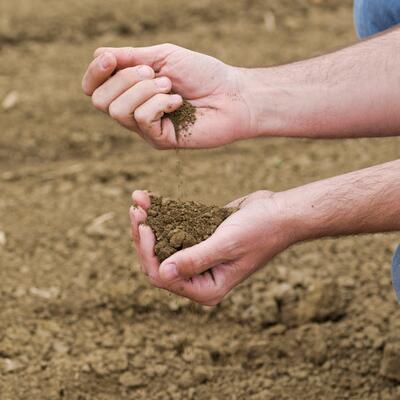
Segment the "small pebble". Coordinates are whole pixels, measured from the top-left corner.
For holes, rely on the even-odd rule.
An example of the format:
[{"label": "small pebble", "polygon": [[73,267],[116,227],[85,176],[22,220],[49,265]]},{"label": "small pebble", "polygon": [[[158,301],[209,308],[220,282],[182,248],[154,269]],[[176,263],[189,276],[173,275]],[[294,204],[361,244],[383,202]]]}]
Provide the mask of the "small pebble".
[{"label": "small pebble", "polygon": [[2,108],[6,111],[7,111],[15,107],[17,104],[19,100],[19,95],[17,91],[13,91],[8,94],[7,94],[2,103]]}]

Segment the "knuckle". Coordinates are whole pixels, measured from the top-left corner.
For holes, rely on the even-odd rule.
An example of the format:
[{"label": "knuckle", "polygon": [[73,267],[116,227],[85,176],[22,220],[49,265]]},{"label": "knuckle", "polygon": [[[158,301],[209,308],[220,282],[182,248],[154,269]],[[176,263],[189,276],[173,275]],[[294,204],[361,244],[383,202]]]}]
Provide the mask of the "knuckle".
[{"label": "knuckle", "polygon": [[116,120],[119,120],[124,118],[124,116],[120,108],[117,104],[113,103],[112,103],[109,108],[109,113],[110,117]]},{"label": "knuckle", "polygon": [[156,86],[153,79],[146,79],[138,81],[135,85],[132,86],[137,94],[143,96],[155,95],[157,91],[156,90]]},{"label": "knuckle", "polygon": [[152,286],[159,288],[163,288],[163,286],[159,279],[156,278],[156,277],[149,275],[148,278],[149,281]]},{"label": "knuckle", "polygon": [[243,247],[244,243],[243,239],[235,237],[234,238],[230,238],[226,240],[221,244],[222,250],[224,254],[232,256],[237,254]]},{"label": "knuckle", "polygon": [[188,254],[185,262],[184,265],[182,265],[181,269],[183,272],[185,276],[191,276],[189,277],[196,275],[197,273],[196,265],[201,263],[203,261],[198,254]]},{"label": "knuckle", "polygon": [[169,42],[167,42],[163,44],[164,49],[167,51],[174,51],[178,46],[175,45]]},{"label": "knuckle", "polygon": [[259,190],[254,193],[254,198],[257,199],[261,199],[270,198],[272,194],[273,193],[266,190]]},{"label": "knuckle", "polygon": [[168,101],[166,104],[166,111],[164,112],[170,113],[177,109],[176,104],[174,102]]},{"label": "knuckle", "polygon": [[117,72],[116,76],[120,79],[124,81],[129,81],[131,80],[133,75],[133,71],[132,68],[125,68],[127,69],[123,69]]},{"label": "knuckle", "polygon": [[145,112],[139,108],[140,109],[135,110],[134,114],[134,118],[138,124],[143,124],[147,123],[148,119],[148,118]]},{"label": "knuckle", "polygon": [[92,103],[95,108],[99,110],[103,111],[106,109],[106,105],[100,93],[99,93],[97,89],[93,94],[92,97]]},{"label": "knuckle", "polygon": [[146,79],[139,82],[135,85],[138,89],[145,91],[149,91],[153,92],[154,90],[154,85],[155,87],[154,80],[152,79]]},{"label": "knuckle", "polygon": [[133,70],[135,74],[135,76],[141,78],[142,80],[147,78],[148,79],[153,79],[155,75],[154,69],[149,66],[144,64],[142,65],[140,65],[133,67],[132,71]]},{"label": "knuckle", "polygon": [[89,88],[87,83],[87,79],[86,76],[82,79],[81,86],[81,87],[83,91],[86,96],[90,96],[91,94],[91,92]]},{"label": "knuckle", "polygon": [[84,77],[81,82],[81,88],[85,95],[87,95],[86,85],[85,78],[86,77]]},{"label": "knuckle", "polygon": [[206,268],[210,267],[210,258],[208,254],[204,254],[204,252],[202,252],[198,251],[192,261],[193,268],[196,274],[196,266],[197,266],[203,270],[208,269]]},{"label": "knuckle", "polygon": [[164,93],[158,93],[153,96],[153,101],[159,105],[163,105],[166,101],[168,99],[168,95]]},{"label": "knuckle", "polygon": [[98,56],[100,53],[102,49],[102,47],[98,47],[98,49],[97,47],[93,53],[93,56],[94,58]]},{"label": "knuckle", "polygon": [[133,57],[135,54],[135,48],[130,46],[130,47],[125,48],[126,57],[129,58]]},{"label": "knuckle", "polygon": [[243,239],[239,238],[232,238],[226,242],[226,248],[229,254],[230,253],[234,253],[237,249],[242,247],[243,243]]}]

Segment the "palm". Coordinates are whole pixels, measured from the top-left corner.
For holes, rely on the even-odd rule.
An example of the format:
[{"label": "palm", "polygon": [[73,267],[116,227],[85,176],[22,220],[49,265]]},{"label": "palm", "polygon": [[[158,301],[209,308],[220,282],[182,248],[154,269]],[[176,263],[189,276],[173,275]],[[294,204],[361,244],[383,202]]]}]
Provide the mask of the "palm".
[{"label": "palm", "polygon": [[205,304],[213,304],[220,301],[222,292],[222,296],[281,251],[288,246],[287,241],[283,240],[281,227],[277,222],[279,210],[271,192],[264,191],[258,192],[229,204],[230,207],[236,207],[240,209],[224,221],[210,238],[196,246],[181,251],[170,257],[178,264],[185,260],[209,260],[210,265],[198,271],[187,265],[190,279],[181,278],[170,282],[167,286],[160,283],[160,265],[154,253],[155,237],[149,226],[142,226],[143,231],[140,235],[137,227],[147,219],[147,211],[150,206],[150,198],[146,192],[139,191],[134,193],[134,202],[139,205],[138,209],[131,211],[133,237],[143,268],[154,285],[162,287]]},{"label": "palm", "polygon": [[[240,209],[221,224],[215,233],[221,237],[230,238],[233,244],[231,254],[231,258],[233,262],[242,266],[247,270],[245,275],[241,277],[243,279],[249,275],[268,261],[282,249],[275,245],[283,242],[280,240],[275,240],[280,234],[280,227],[275,223],[276,217],[279,213],[278,207],[273,199],[273,192],[261,191],[231,203],[230,206],[235,205],[239,205]],[[269,221],[268,225],[264,221]]]},{"label": "palm", "polygon": [[[246,80],[241,69],[230,66],[212,57],[170,44],[164,44],[147,47],[137,48],[98,48],[95,53],[96,58],[89,67],[83,80],[85,94],[96,95],[92,99],[96,108],[108,113],[123,126],[137,132],[157,148],[175,148],[179,147],[196,148],[208,148],[215,147],[246,138],[254,131],[252,124],[254,119],[250,114],[250,108],[243,95],[243,87]],[[181,97],[185,98],[196,108],[196,122],[187,128],[184,135],[178,135],[169,119],[162,116],[178,109],[182,101]],[[146,83],[136,75],[140,72],[134,68],[144,65],[151,67],[157,78],[168,78],[168,84],[164,86],[165,92],[160,87],[152,83],[156,80],[148,77]],[[109,55],[112,64],[108,70],[98,70],[100,62],[99,57]],[[174,96],[165,97],[170,91],[182,97]],[[135,75],[131,80],[130,74]],[[129,70],[121,74],[124,69]],[[111,76],[116,71],[115,75]]]},{"label": "palm", "polygon": [[238,70],[212,57],[177,47],[161,61],[160,65],[154,66],[159,76],[166,76],[171,79],[173,86],[173,91],[180,94],[191,102],[196,108],[196,122],[189,130],[190,135],[186,135],[187,147],[213,147],[234,141],[244,136],[250,129],[248,108],[239,93],[239,79]]}]

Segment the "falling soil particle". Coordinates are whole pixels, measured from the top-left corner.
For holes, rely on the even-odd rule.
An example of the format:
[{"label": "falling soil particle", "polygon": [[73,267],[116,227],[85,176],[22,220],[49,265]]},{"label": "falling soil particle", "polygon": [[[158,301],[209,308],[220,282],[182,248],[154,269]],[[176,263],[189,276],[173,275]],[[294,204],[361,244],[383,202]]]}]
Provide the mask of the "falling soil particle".
[{"label": "falling soil particle", "polygon": [[148,212],[147,222],[154,232],[156,237],[156,242],[155,251],[160,263],[179,250],[192,246],[205,240],[212,235],[220,224],[236,210],[232,208],[223,208],[215,206],[209,206],[191,201],[183,202],[156,196],[152,196],[151,201],[151,206]]},{"label": "falling soil particle", "polygon": [[179,109],[167,115],[171,120],[174,126],[177,137],[182,131],[186,131],[189,127],[195,123],[196,119],[195,111],[196,111],[195,107],[191,103],[184,99],[182,106]]}]

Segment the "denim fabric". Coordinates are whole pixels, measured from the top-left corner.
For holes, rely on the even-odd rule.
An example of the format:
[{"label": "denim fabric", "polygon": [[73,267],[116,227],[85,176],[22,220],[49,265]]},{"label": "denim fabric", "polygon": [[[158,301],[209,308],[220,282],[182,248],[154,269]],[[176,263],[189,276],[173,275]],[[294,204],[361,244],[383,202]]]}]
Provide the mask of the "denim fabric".
[{"label": "denim fabric", "polygon": [[398,301],[400,304],[400,246],[398,246],[395,252],[392,263],[392,281],[394,288],[395,289]]},{"label": "denim fabric", "polygon": [[[400,23],[400,0],[354,0],[354,19],[357,33],[360,38],[364,38],[375,34],[390,28]],[[400,304],[400,246],[398,246],[394,255],[392,263],[392,281],[394,289],[395,289],[398,301]]]},{"label": "denim fabric", "polygon": [[354,18],[357,34],[361,39],[385,30],[395,25],[400,23],[400,0],[354,0]]}]

